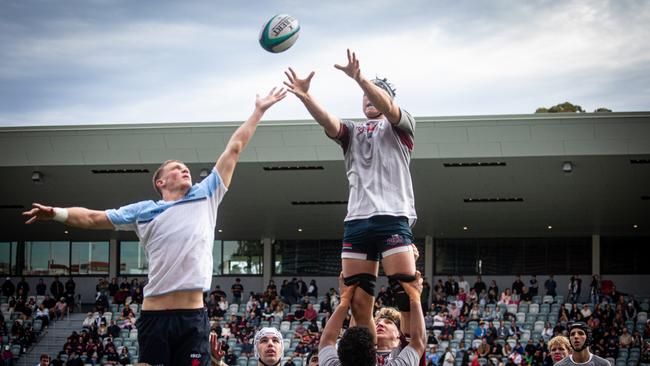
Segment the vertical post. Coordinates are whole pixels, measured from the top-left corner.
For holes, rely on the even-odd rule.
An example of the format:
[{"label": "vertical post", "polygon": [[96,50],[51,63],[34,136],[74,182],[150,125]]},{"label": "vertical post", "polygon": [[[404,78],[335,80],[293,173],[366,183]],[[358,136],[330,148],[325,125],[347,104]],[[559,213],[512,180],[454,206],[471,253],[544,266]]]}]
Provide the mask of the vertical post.
[{"label": "vertical post", "polygon": [[595,234],[593,235],[592,236],[592,274],[601,276],[600,275],[600,235],[596,234]]},{"label": "vertical post", "polygon": [[[434,262],[433,264],[434,256],[434,247],[433,245],[434,241],[432,235],[426,235],[425,238],[425,251],[424,255],[425,261],[425,271],[424,275],[431,286],[435,285],[434,284],[433,279],[433,272]],[[427,299],[428,303],[430,299]]]},{"label": "vertical post", "polygon": [[272,244],[272,238],[262,238],[263,250],[263,266],[262,270],[263,274],[263,278],[262,289],[264,290],[271,279],[273,271]]},{"label": "vertical post", "polygon": [[117,239],[113,238],[109,240],[109,278],[117,277],[118,268],[119,264],[118,262],[119,258],[118,253],[118,244]]}]

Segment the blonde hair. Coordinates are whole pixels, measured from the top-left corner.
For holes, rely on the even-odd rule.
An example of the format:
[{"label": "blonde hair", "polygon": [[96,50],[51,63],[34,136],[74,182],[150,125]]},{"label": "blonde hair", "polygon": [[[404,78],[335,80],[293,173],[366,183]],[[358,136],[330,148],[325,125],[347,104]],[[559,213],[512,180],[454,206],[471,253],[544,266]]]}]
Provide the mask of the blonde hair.
[{"label": "blonde hair", "polygon": [[401,316],[400,312],[394,308],[390,307],[383,307],[376,312],[375,318],[378,319],[383,318],[388,320],[395,324],[398,330],[400,330]]},{"label": "blonde hair", "polygon": [[557,336],[556,336],[549,340],[548,345],[548,349],[550,350],[555,346],[563,346],[567,351],[567,352],[571,353],[571,347],[569,339],[565,336],[561,335]]}]

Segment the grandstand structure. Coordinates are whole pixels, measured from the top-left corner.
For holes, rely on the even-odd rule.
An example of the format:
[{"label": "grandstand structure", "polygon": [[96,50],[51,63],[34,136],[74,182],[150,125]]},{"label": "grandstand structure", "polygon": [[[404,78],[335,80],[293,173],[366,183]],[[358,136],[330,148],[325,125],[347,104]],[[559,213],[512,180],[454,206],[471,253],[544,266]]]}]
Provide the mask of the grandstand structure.
[{"label": "grandstand structure", "polygon": [[[614,282],[618,290],[644,298],[649,297],[650,219],[650,112],[436,117],[417,117],[415,145],[411,165],[418,217],[414,232],[420,255],[417,266],[433,286],[437,278],[461,274],[472,283],[477,274],[487,283],[494,279],[501,288],[509,287],[515,275],[539,275],[540,296],[547,276],[554,273],[560,293],[564,295],[570,275],[583,275],[582,301],[587,302],[590,275],[597,274]],[[133,233],[79,230],[50,222],[26,226],[20,214],[35,201],[56,206],[81,206],[97,209],[111,208],[146,199],[157,199],[150,178],[162,160],[181,159],[191,168],[194,181],[199,181],[203,170],[210,170],[238,123],[198,123],[132,124],[70,126],[0,127],[0,274],[16,279],[25,275],[33,290],[39,277],[49,283],[52,275],[73,276],[82,303],[93,303],[98,277],[146,277],[146,259]],[[340,265],[340,245],[347,200],[347,183],[340,147],[326,137],[321,127],[311,120],[292,121],[263,121],[237,166],[231,186],[220,207],[215,241],[213,286],[220,285],[227,293],[236,276],[241,278],[246,292],[262,292],[270,279],[280,282],[295,277],[317,280],[321,293],[335,286]],[[524,308],[510,309],[524,325],[527,338],[535,338],[540,325],[555,318],[564,301],[540,297]],[[455,334],[450,342],[471,341],[468,330]],[[122,345],[133,346],[131,333],[122,338]],[[284,331],[291,331],[296,324],[276,323]]]},{"label": "grandstand structure", "polygon": [[[418,117],[412,169],[418,217],[414,232],[421,249],[421,268],[429,279],[439,274],[456,273],[511,276],[517,272],[564,275],[576,273],[624,276],[630,292],[646,292],[647,268],[641,263],[617,263],[628,256],[616,252],[648,254],[645,244],[650,233],[650,112],[625,113],[544,114],[455,117]],[[79,205],[95,209],[112,208],[144,199],[157,199],[151,185],[151,174],[162,161],[174,158],[186,161],[196,182],[202,169],[210,169],[238,123],[175,123],[163,124],[17,127],[0,127],[1,221],[0,242],[13,248],[0,258],[10,267],[30,267],[18,258],[29,254],[22,242],[108,242],[108,254],[65,264],[51,257],[45,270],[6,274],[49,275],[71,269],[73,273],[140,274],[137,270],[123,272],[128,255],[140,255],[137,266],[142,267],[142,252],[120,250],[120,243],[138,239],[128,233],[75,230],[52,222],[25,227],[19,213],[35,201],[60,206]],[[330,259],[333,266],[304,272],[309,275],[328,277],[336,272],[336,240],[340,239],[348,188],[339,147],[325,136],[318,124],[308,121],[264,121],[241,158],[230,189],[219,210],[217,239],[228,241],[247,241],[255,256],[239,266],[228,266],[216,274],[253,275],[243,278],[246,288],[261,288],[270,278],[296,275],[301,269],[300,248],[319,246],[322,259]],[[502,256],[515,264],[509,272],[489,254],[502,247],[504,253],[529,251],[527,258]],[[524,267],[531,257],[544,257],[546,262]],[[81,249],[69,256],[83,257],[88,250]],[[561,247],[571,247],[568,253],[553,253]],[[278,251],[284,251],[286,260],[277,260]],[[461,255],[471,257],[469,262],[458,261]],[[284,264],[285,272],[276,270],[277,264]],[[579,257],[588,259],[573,267]]]}]

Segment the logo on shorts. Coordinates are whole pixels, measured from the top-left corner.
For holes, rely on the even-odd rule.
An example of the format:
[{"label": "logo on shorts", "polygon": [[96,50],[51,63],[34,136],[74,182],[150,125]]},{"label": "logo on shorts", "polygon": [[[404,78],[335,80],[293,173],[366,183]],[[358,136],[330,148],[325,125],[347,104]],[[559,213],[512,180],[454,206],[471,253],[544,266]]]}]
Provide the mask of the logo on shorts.
[{"label": "logo on shorts", "polygon": [[404,244],[404,237],[398,234],[394,234],[386,240],[386,244],[389,245],[394,245],[392,246]]},{"label": "logo on shorts", "polygon": [[199,366],[200,364],[201,354],[199,353],[192,353],[191,355],[190,353],[191,365],[194,366]]}]

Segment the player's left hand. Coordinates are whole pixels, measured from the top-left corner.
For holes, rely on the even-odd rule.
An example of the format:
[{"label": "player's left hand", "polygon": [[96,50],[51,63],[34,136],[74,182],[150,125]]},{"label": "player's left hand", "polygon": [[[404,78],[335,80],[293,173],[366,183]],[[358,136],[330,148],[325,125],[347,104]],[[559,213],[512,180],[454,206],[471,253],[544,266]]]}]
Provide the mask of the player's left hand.
[{"label": "player's left hand", "polygon": [[265,97],[261,97],[258,95],[260,94],[256,95],[256,99],[255,106],[263,112],[265,111],[274,104],[279,101],[286,97],[287,92],[283,87],[276,91],[277,87],[274,87]]}]

